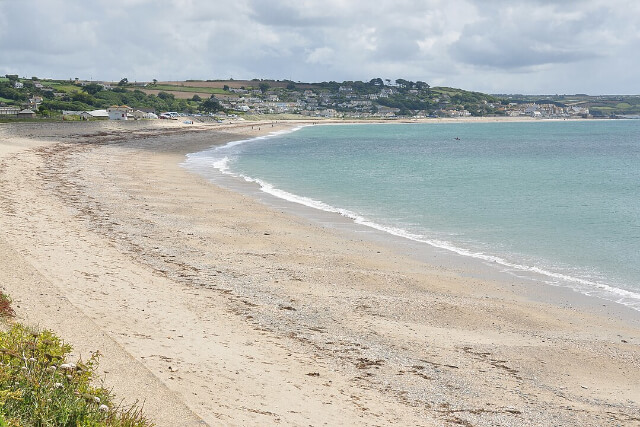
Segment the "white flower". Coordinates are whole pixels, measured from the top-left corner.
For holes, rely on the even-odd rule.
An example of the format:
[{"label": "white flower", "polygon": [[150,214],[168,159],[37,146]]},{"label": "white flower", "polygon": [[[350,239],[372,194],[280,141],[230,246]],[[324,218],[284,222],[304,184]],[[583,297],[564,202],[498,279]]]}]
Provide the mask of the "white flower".
[{"label": "white flower", "polygon": [[94,397],[93,398],[94,402],[98,404],[101,402],[100,398],[96,396]]},{"label": "white flower", "polygon": [[72,369],[72,368],[71,364],[65,363],[60,365],[60,369],[68,370]]},{"label": "white flower", "polygon": [[62,388],[63,386],[63,384],[62,384],[58,382],[54,384],[54,388]]},{"label": "white flower", "polygon": [[52,373],[54,373],[56,370],[57,369],[55,365],[53,365],[47,368],[47,372]]},{"label": "white flower", "polygon": [[103,404],[101,405],[100,405],[98,409],[103,412],[107,412],[109,409],[107,405]]},{"label": "white flower", "polygon": [[28,359],[30,362],[36,362],[38,361],[34,358],[32,357]]}]

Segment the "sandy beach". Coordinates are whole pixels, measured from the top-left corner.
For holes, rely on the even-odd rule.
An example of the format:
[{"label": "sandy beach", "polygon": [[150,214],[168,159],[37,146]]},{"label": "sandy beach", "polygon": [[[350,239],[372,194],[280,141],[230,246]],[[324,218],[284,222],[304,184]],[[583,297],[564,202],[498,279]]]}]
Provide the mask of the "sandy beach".
[{"label": "sandy beach", "polygon": [[640,317],[623,318],[580,306],[553,304],[534,299],[507,283],[472,278],[401,254],[395,247],[345,234],[218,187],[180,166],[188,152],[293,126],[298,123],[185,125],[169,121],[147,122],[101,122],[0,124],[0,288],[12,297],[19,321],[53,330],[74,347],[74,356],[85,358],[96,349],[104,355],[99,368],[106,384],[126,403],[140,402],[157,426],[372,425],[424,426],[639,425],[640,419]]}]

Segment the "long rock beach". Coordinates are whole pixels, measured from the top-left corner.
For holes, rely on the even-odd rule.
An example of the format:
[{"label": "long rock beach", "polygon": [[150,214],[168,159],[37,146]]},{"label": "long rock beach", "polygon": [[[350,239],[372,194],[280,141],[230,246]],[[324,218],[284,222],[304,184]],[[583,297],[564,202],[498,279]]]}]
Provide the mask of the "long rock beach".
[{"label": "long rock beach", "polygon": [[640,422],[640,331],[636,324],[583,309],[537,302],[501,282],[474,278],[403,255],[390,246],[349,235],[262,204],[250,198],[216,186],[180,166],[186,153],[298,124],[187,125],[159,122],[108,122],[0,125],[0,285],[13,299],[20,319],[58,332],[81,356],[97,349],[105,355],[101,364],[106,384],[129,403],[139,398],[158,425],[549,425],[633,425]]}]

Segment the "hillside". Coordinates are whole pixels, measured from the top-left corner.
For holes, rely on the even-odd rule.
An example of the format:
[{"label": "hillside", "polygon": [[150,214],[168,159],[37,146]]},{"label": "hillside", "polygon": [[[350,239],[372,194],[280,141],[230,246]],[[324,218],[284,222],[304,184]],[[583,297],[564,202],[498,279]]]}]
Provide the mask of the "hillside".
[{"label": "hillside", "polygon": [[581,116],[586,117],[606,117],[640,114],[640,96],[618,96],[558,95],[550,96],[492,95],[448,87],[432,87],[425,82],[400,79],[394,81],[377,78],[367,82],[359,81],[304,83],[285,80],[206,80],[130,82],[125,78],[118,82],[94,82],[79,80],[47,80],[34,77],[28,80],[11,74],[0,79],[0,107],[30,108],[43,116],[57,116],[62,111],[87,111],[107,108],[112,105],[127,105],[135,109],[151,110],[156,112],[175,111],[189,114],[232,113],[242,115],[296,115],[316,117],[375,118],[415,117],[518,116],[525,115],[544,118]]}]

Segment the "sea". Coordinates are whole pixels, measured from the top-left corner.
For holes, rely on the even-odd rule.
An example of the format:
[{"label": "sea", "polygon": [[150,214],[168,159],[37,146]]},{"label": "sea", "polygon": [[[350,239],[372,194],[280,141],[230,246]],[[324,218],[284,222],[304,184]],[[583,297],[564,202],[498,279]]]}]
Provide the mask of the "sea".
[{"label": "sea", "polygon": [[513,122],[312,125],[253,139],[238,141],[188,155],[184,166],[206,176],[216,183],[242,182],[271,197],[336,215],[359,226],[412,242],[414,248],[432,249],[477,261],[515,277],[525,277],[543,284],[569,288],[582,294],[621,304],[640,312],[640,120],[569,120]]}]

